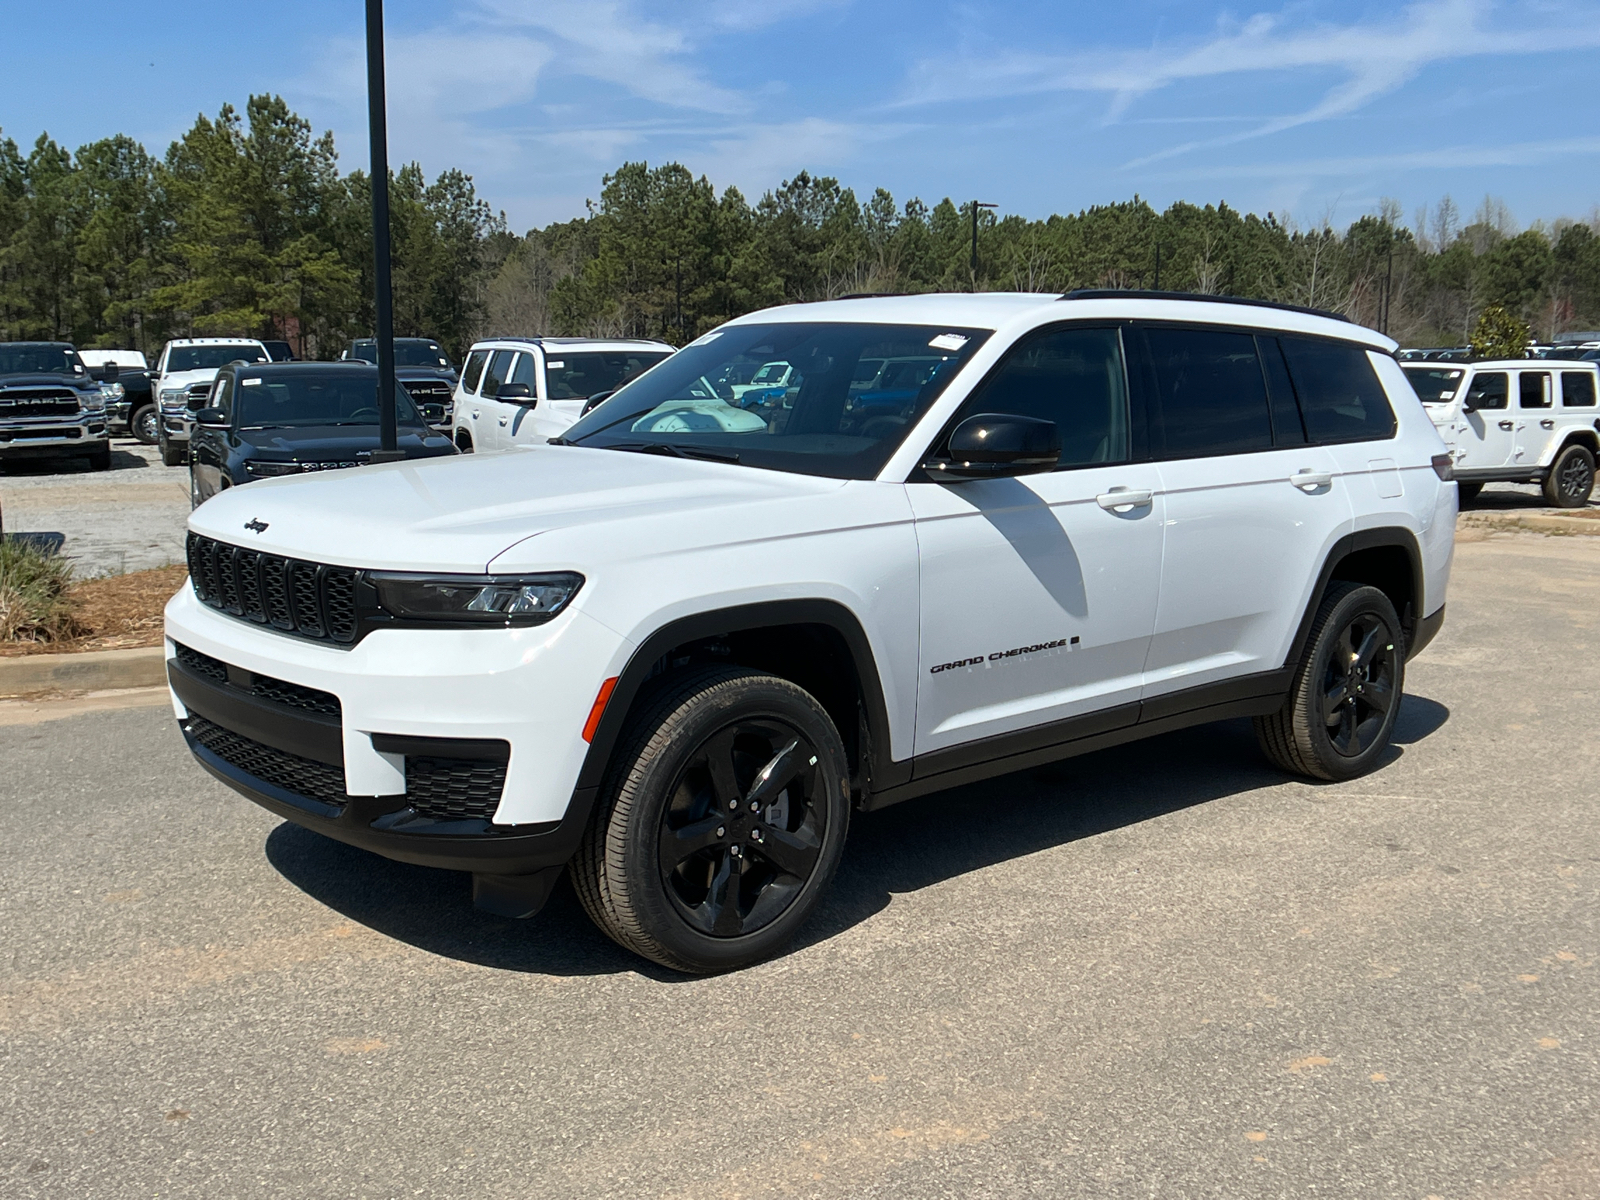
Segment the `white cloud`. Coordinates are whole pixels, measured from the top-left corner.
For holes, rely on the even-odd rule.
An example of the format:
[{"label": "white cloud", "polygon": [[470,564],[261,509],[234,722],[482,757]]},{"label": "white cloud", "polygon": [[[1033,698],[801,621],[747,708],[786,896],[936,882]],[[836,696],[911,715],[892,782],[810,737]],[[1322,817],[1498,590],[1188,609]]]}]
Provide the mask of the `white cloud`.
[{"label": "white cloud", "polygon": [[1108,120],[1119,120],[1138,99],[1184,83],[1232,76],[1277,74],[1297,83],[1308,73],[1336,72],[1343,76],[1308,109],[1257,121],[1251,129],[1221,138],[1186,142],[1128,164],[1131,168],[1198,149],[1230,144],[1349,114],[1405,84],[1430,64],[1474,57],[1570,52],[1600,45],[1600,29],[1591,10],[1570,13],[1548,6],[1489,25],[1492,6],[1485,0],[1420,0],[1384,22],[1295,24],[1295,6],[1279,14],[1257,14],[1241,24],[1225,26],[1212,38],[1184,47],[1158,47],[1132,52],[1096,51],[1064,55],[1007,53],[953,62],[925,62],[918,68],[918,82],[901,103],[914,104],[1056,92],[1102,93],[1110,98]]}]

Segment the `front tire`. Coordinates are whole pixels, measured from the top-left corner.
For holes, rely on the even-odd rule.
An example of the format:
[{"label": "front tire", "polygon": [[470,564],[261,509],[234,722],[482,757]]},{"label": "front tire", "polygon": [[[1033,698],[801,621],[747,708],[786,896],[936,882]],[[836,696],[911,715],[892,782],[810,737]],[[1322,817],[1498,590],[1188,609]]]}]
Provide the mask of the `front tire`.
[{"label": "front tire", "polygon": [[153,445],[158,442],[160,417],[158,407],[152,403],[142,407],[135,412],[130,419],[130,431],[134,438],[144,445]]},{"label": "front tire", "polygon": [[599,927],[622,946],[669,968],[697,975],[740,968],[772,956],[791,940],[813,911],[840,860],[849,818],[848,764],[843,744],[829,716],[811,695],[786,680],[746,670],[717,668],[687,673],[658,686],[632,718],[620,741],[587,834],[570,866],[575,889],[586,911]]},{"label": "front tire", "polygon": [[1574,444],[1563,447],[1552,464],[1542,486],[1547,503],[1560,508],[1579,508],[1587,504],[1594,486],[1596,465],[1593,454],[1584,446]]},{"label": "front tire", "polygon": [[1405,646],[1398,619],[1388,597],[1376,588],[1351,582],[1332,583],[1317,612],[1287,700],[1280,712],[1253,720],[1258,739],[1265,756],[1286,771],[1323,780],[1347,780],[1369,772],[1389,746],[1404,687]]},{"label": "front tire", "polygon": [[110,469],[112,464],[111,451],[109,443],[87,454],[86,457],[89,468],[94,471],[105,471]]}]

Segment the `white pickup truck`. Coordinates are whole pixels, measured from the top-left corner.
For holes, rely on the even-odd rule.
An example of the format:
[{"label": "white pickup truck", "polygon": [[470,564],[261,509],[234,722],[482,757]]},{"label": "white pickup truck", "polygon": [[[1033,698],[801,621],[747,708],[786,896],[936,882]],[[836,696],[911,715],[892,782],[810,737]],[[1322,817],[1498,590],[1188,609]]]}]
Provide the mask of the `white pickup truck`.
[{"label": "white pickup truck", "polygon": [[182,464],[187,456],[193,413],[204,405],[218,371],[230,362],[241,360],[250,363],[273,361],[262,341],[245,338],[194,338],[173,340],[164,347],[157,369],[154,387],[160,412],[158,442],[163,462],[170,467]]},{"label": "white pickup truck", "polygon": [[1509,360],[1466,362],[1407,362],[1401,366],[1451,453],[1462,506],[1474,499],[1488,481],[1540,483],[1550,504],[1568,509],[1586,505],[1593,490],[1596,460],[1600,455],[1600,370],[1593,361]]}]

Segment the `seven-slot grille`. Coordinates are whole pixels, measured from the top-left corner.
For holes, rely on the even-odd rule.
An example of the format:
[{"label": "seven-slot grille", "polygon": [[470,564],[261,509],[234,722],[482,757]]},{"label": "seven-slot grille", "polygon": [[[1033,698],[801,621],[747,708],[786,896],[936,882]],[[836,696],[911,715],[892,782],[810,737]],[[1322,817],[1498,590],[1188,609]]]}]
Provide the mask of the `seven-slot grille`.
[{"label": "seven-slot grille", "polygon": [[349,645],[357,639],[356,570],[276,556],[223,543],[192,533],[188,534],[187,553],[190,576],[197,597],[208,606],[255,623],[312,640]]},{"label": "seven-slot grille", "polygon": [[76,414],[82,406],[78,395],[70,389],[47,387],[43,388],[15,389],[0,392],[0,419],[68,416]]}]

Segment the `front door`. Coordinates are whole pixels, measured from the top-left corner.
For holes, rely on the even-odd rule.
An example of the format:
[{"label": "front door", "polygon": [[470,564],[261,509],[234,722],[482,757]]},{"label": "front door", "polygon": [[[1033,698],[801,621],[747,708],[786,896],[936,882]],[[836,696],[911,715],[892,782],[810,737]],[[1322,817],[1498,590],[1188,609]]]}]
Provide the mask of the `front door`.
[{"label": "front door", "polygon": [[980,412],[1022,415],[1056,422],[1063,446],[1058,470],[1018,478],[908,484],[921,556],[921,640],[915,750],[919,754],[1093,714],[1097,720],[1065,729],[1064,734],[1117,727],[1134,721],[1156,611],[1162,548],[1163,500],[1156,465],[1136,461],[1121,329],[1076,325],[1038,331],[1023,339],[963,406],[953,425]]},{"label": "front door", "polygon": [[517,406],[496,399],[500,386],[508,381],[518,352],[507,350],[497,350],[492,352],[484,371],[473,434],[476,447],[480,452],[491,452],[505,449],[508,444],[507,432],[511,413]]},{"label": "front door", "polygon": [[536,352],[528,350],[518,353],[506,380],[507,384],[523,384],[528,388],[529,398],[524,401],[506,401],[497,403],[496,436],[496,448],[508,449],[516,445],[545,442],[547,436],[539,433],[540,409],[545,402],[539,398],[538,378],[539,374]]},{"label": "front door", "polygon": [[1455,439],[1458,449],[1457,469],[1464,472],[1503,468],[1511,461],[1515,443],[1515,418],[1510,406],[1510,377],[1506,371],[1474,373],[1467,387],[1467,393],[1454,424]]}]

